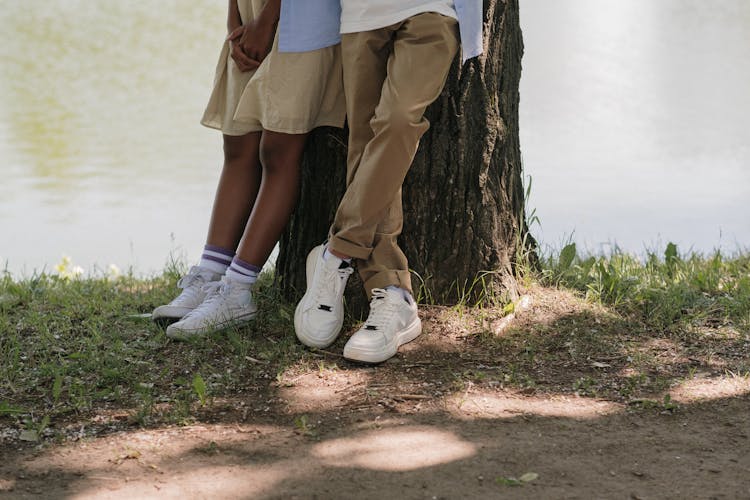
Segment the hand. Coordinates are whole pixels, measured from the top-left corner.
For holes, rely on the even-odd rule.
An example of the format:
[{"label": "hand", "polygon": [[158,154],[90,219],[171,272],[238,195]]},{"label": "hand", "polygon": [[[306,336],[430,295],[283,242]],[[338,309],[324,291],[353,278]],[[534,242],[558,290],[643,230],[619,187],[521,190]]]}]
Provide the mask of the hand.
[{"label": "hand", "polygon": [[230,32],[226,39],[230,44],[230,55],[241,72],[246,72],[254,70],[259,66],[261,61],[248,56],[242,49],[240,40],[245,30],[245,26],[239,26]]},{"label": "hand", "polygon": [[239,41],[241,47],[244,54],[255,61],[262,62],[270,52],[272,47],[275,34],[275,23],[265,21],[262,17],[243,26],[243,31]]}]

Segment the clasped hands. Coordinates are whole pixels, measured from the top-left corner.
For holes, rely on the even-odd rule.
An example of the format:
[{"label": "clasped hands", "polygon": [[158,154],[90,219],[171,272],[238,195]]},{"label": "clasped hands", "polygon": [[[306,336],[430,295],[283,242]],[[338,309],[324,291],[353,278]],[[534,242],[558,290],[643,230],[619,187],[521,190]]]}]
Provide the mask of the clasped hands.
[{"label": "clasped hands", "polygon": [[250,22],[232,30],[226,38],[230,45],[231,50],[230,54],[240,71],[245,72],[255,70],[262,62],[271,50],[275,33],[275,25],[261,22]]}]

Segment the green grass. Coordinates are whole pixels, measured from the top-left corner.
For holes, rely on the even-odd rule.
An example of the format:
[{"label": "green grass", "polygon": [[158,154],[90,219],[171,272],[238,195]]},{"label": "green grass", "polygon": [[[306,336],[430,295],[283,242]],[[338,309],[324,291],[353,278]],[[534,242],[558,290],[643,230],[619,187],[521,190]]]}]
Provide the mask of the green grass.
[{"label": "green grass", "polygon": [[481,332],[478,341],[491,357],[503,361],[504,378],[513,386],[534,387],[541,378],[547,388],[573,392],[583,396],[612,398],[624,401],[653,397],[661,398],[671,387],[695,376],[749,376],[750,366],[750,255],[741,252],[727,257],[721,253],[681,255],[675,245],[669,244],[662,254],[651,252],[641,259],[620,251],[605,255],[579,255],[574,244],[568,244],[560,251],[540,258],[538,268],[525,267],[520,279],[530,289],[541,286],[548,290],[568,291],[591,307],[567,306],[557,307],[551,318],[533,317],[524,325],[509,328],[503,335]]},{"label": "green grass", "polygon": [[[43,435],[48,427],[108,412],[126,411],[129,424],[189,423],[218,398],[234,396],[249,391],[263,395],[295,373],[329,369],[321,355],[301,347],[293,334],[293,305],[282,301],[269,273],[262,275],[256,295],[261,314],[249,327],[234,329],[195,342],[173,342],[145,314],[174,297],[176,281],[184,269],[173,262],[162,275],[148,279],[112,274],[83,278],[63,264],[55,274],[43,274],[19,280],[0,273],[0,423],[24,427],[31,437]],[[556,254],[540,258],[540,269],[523,275],[526,285],[571,290],[581,299],[602,307],[598,311],[582,310],[549,323],[532,319],[532,326],[499,336],[483,326],[513,311],[513,305],[503,304],[492,291],[491,274],[484,274],[466,286],[488,290],[482,303],[467,303],[445,310],[464,324],[481,325],[468,339],[481,347],[464,355],[493,358],[485,363],[502,365],[499,374],[469,368],[445,374],[447,384],[492,383],[537,390],[554,382],[584,396],[635,398],[667,388],[677,377],[686,377],[698,368],[685,362],[667,376],[657,372],[663,363],[658,350],[648,348],[647,341],[666,338],[685,353],[696,352],[708,365],[712,356],[724,356],[732,370],[747,374],[750,333],[750,254],[726,256],[720,253],[681,255],[672,244],[661,254],[651,253],[643,260],[618,251],[606,256],[579,255],[572,244]],[[620,357],[612,365],[632,373],[604,378],[590,363],[614,354]]]},{"label": "green grass", "polygon": [[643,260],[618,250],[607,256],[582,256],[577,254],[575,244],[568,244],[559,253],[542,259],[541,283],[550,286],[569,288],[583,293],[589,300],[613,307],[616,311],[656,329],[682,329],[687,326],[712,326],[733,325],[745,331],[750,327],[750,255],[744,252],[728,257],[717,251],[707,256],[698,253],[682,256],[675,245],[670,242],[662,256],[650,251]]},{"label": "green grass", "polygon": [[168,340],[162,328],[143,315],[174,297],[179,270],[172,269],[153,279],[137,279],[132,276],[80,278],[67,278],[56,275],[39,275],[18,282],[5,273],[0,279],[0,418],[22,418],[27,428],[42,431],[49,422],[89,414],[93,409],[132,408],[131,423],[145,423],[153,421],[185,422],[190,420],[196,409],[218,396],[247,388],[246,380],[272,380],[291,363],[312,363],[315,358],[294,341],[292,322],[292,305],[282,303],[275,293],[270,274],[263,274],[256,298],[264,314],[248,328],[228,330],[211,338],[186,343]]}]

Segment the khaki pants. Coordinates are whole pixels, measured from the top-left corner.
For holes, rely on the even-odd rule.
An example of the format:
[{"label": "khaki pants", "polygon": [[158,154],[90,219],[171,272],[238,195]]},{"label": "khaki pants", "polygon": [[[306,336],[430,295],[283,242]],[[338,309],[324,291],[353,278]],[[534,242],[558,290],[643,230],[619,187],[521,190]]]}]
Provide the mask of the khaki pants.
[{"label": "khaki pants", "polygon": [[424,13],[384,28],[342,35],[342,51],[347,114],[350,129],[347,164],[347,189],[338,208],[331,230],[329,245],[334,251],[354,258],[369,297],[372,289],[395,285],[412,291],[407,259],[397,243],[403,221],[401,187],[416,153],[420,138],[429,129],[429,123],[423,116],[426,109],[441,93],[459,44],[457,23],[454,19],[435,13]]}]

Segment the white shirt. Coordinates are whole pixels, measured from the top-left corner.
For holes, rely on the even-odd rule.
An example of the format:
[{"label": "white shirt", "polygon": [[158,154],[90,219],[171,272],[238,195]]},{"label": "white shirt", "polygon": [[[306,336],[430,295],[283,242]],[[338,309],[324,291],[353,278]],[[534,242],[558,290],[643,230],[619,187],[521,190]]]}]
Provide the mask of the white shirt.
[{"label": "white shirt", "polygon": [[341,0],[341,33],[350,33],[368,31],[389,26],[421,13],[434,12],[457,19],[457,15],[453,0]]},{"label": "white shirt", "polygon": [[[279,51],[284,52],[306,52],[337,44],[340,40],[340,32],[341,0],[282,0],[279,27]],[[483,34],[483,0],[454,0],[454,5],[459,24],[463,62],[482,54],[484,45]]]}]

